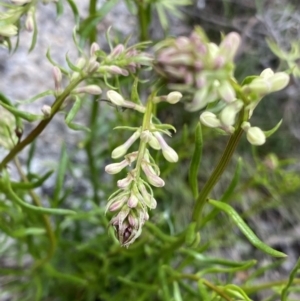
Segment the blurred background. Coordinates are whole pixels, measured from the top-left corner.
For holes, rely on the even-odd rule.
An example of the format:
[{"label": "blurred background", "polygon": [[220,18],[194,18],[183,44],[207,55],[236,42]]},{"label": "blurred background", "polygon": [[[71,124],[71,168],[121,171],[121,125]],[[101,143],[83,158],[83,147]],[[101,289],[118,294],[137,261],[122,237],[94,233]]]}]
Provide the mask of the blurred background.
[{"label": "blurred background", "polygon": [[[300,254],[300,96],[299,77],[292,76],[290,84],[284,91],[266,96],[256,110],[252,119],[256,125],[266,130],[271,129],[283,118],[281,127],[263,146],[252,148],[244,137],[229,167],[213,192],[213,198],[218,199],[231,181],[239,156],[243,161],[240,181],[233,198],[230,202],[259,237],[270,246],[287,254],[289,258],[269,272],[261,273],[260,279],[266,281],[282,279],[288,275]],[[105,103],[101,103],[97,109],[97,123],[91,142],[94,159],[91,169],[84,133],[72,131],[64,125],[64,116],[59,114],[36,141],[35,154],[31,162],[31,174],[39,174],[45,170],[61,168],[61,163],[65,162],[63,187],[58,198],[66,206],[83,212],[77,220],[68,219],[62,222],[63,242],[56,255],[55,263],[72,272],[75,262],[83,261],[79,269],[90,270],[93,275],[97,264],[105,262],[105,247],[111,243],[106,230],[99,220],[103,219],[103,210],[108,196],[114,191],[117,178],[104,174],[104,166],[111,162],[110,151],[128,137],[128,132],[112,130],[115,126],[128,123],[139,125],[141,120],[127,112],[116,111]],[[181,8],[183,19],[169,15],[169,36],[189,35],[196,25],[203,27],[212,41],[219,43],[220,33],[237,32],[242,36],[242,43],[236,58],[236,77],[240,80],[249,75],[258,74],[265,68],[281,71],[288,69],[287,61],[278,58],[271,50],[266,39],[274,41],[283,51],[290,52],[293,42],[300,48],[300,3],[296,0],[209,0],[195,0],[193,4]],[[55,6],[40,4],[37,15],[39,31],[36,48],[28,53],[32,33],[22,32],[19,47],[15,53],[9,54],[6,49],[0,49],[0,91],[14,101],[27,99],[40,92],[53,88],[52,71],[50,64],[44,56],[50,47],[52,57],[60,64],[65,65],[65,53],[74,61],[78,55],[72,41],[73,15],[67,4],[62,16],[57,18]],[[199,117],[199,111],[192,114],[184,111],[183,104],[175,106],[158,106],[157,114],[162,122],[173,124],[178,130],[170,141],[170,145],[179,152],[180,162],[171,166],[160,159],[162,176],[166,181],[165,189],[156,189],[155,194],[159,203],[158,209],[152,212],[151,220],[167,232],[173,234],[177,233],[190,223],[193,199],[188,183],[188,170],[193,150],[194,131]],[[252,247],[225,215],[219,214],[201,233],[201,243],[206,244],[209,254],[235,260],[258,259],[258,268],[274,263],[273,259]],[[0,295],[0,301],[17,300],[13,296],[20,293],[17,289],[9,293],[6,287],[21,280],[14,275],[8,275],[7,268],[29,266],[31,259],[23,245],[0,234],[0,287],[5,288]],[[139,33],[136,16],[130,12],[125,2],[120,0],[97,26],[97,40],[102,50],[109,50],[104,34],[111,25],[114,41],[122,41],[130,34],[134,43]],[[204,147],[199,176],[199,187],[204,184],[226,144],[228,137],[219,135],[210,129],[203,128]],[[38,191],[46,203],[53,197],[58,180],[57,174],[53,174]],[[148,35],[155,42],[164,37],[165,33],[158,20],[158,16],[153,11],[153,19]],[[76,120],[89,126],[93,99],[86,99],[84,107]],[[43,105],[52,103],[52,97],[46,97],[41,100],[21,107],[33,113],[39,113]],[[88,15],[88,1],[76,1],[82,19]],[[43,300],[101,300],[97,299],[72,299],[72,286],[65,288],[70,291],[67,299],[50,297]],[[237,274],[234,282],[241,283],[249,276],[246,271]],[[126,274],[125,264],[116,262],[116,274]],[[20,155],[21,163],[26,164],[29,150],[27,149]],[[95,204],[100,205],[101,210],[93,215],[88,214],[89,210],[95,209]],[[67,258],[66,249],[76,250],[73,258]],[[35,125],[25,124],[25,136]],[[62,161],[64,144],[67,151],[67,161]],[[264,295],[258,295],[253,300],[263,300]],[[295,69],[299,68],[300,52],[299,59],[295,61]],[[0,158],[4,156],[4,151],[0,149]],[[107,1],[98,1],[99,7]],[[127,92],[130,96],[130,85]]]}]

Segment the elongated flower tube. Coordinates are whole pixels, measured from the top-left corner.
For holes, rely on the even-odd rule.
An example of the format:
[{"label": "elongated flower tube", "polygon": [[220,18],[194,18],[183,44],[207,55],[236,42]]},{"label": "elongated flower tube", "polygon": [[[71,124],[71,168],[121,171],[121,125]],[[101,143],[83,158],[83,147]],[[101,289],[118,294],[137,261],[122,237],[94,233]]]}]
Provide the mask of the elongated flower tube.
[{"label": "elongated flower tube", "polygon": [[146,162],[142,162],[141,166],[147,178],[148,182],[152,185],[156,187],[163,187],[165,184],[165,182],[158,176],[150,165]]},{"label": "elongated flower tube", "polygon": [[154,132],[153,134],[157,139],[159,143],[162,150],[163,155],[167,161],[174,163],[178,161],[178,155],[175,150],[170,147],[166,142],[162,136],[159,132]]},{"label": "elongated flower tube", "polygon": [[125,143],[118,147],[114,149],[111,155],[113,159],[119,158],[125,155],[127,151],[130,147],[140,136],[140,130],[137,130]]},{"label": "elongated flower tube", "polygon": [[119,173],[122,169],[129,165],[129,162],[126,160],[124,160],[118,163],[114,163],[110,164],[105,167],[105,171],[109,174],[115,174]]}]

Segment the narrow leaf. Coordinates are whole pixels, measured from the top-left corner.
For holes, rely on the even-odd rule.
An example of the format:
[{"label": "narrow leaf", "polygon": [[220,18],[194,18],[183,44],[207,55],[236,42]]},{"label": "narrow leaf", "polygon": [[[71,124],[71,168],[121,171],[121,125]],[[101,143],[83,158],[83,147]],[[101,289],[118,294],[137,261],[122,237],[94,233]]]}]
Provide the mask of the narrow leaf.
[{"label": "narrow leaf", "polygon": [[198,172],[201,160],[202,154],[203,143],[202,134],[202,130],[200,122],[199,121],[195,131],[195,146],[194,151],[191,162],[189,172],[189,182],[194,198],[196,199],[198,195]]},{"label": "narrow leaf", "polygon": [[34,48],[36,44],[37,40],[38,30],[38,28],[36,20],[36,13],[34,13],[33,16],[34,27],[33,30],[33,34],[30,49],[29,47],[29,52],[31,52]]},{"label": "narrow leaf", "polygon": [[287,301],[288,291],[288,290],[292,284],[295,277],[296,277],[298,270],[300,270],[300,258],[299,256],[298,260],[289,277],[288,283],[286,285],[283,289],[281,293],[281,301]]},{"label": "narrow leaf", "polygon": [[230,216],[234,223],[238,226],[241,231],[246,237],[252,245],[264,252],[272,256],[277,257],[286,257],[287,255],[272,248],[267,245],[259,239],[243,220],[236,211],[236,210],[229,205],[228,204],[213,200],[211,200],[207,201],[215,207],[223,211]]},{"label": "narrow leaf", "polygon": [[268,137],[269,137],[276,132],[279,128],[282,122],[282,118],[277,124],[275,127],[268,131],[264,131],[265,136]]},{"label": "narrow leaf", "polygon": [[53,198],[53,204],[58,204],[63,186],[68,162],[68,157],[65,144],[62,147],[60,156],[59,167],[57,173],[56,181]]},{"label": "narrow leaf", "polygon": [[69,4],[71,8],[74,15],[74,17],[76,25],[77,26],[79,25],[80,19],[79,12],[77,7],[74,1],[72,0],[67,0],[67,1]]}]

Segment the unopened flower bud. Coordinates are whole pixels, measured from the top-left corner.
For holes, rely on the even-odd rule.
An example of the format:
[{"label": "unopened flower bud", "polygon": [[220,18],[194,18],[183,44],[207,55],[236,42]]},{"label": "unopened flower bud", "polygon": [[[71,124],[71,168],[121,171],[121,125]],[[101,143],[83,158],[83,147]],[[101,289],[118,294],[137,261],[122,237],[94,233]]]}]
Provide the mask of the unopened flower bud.
[{"label": "unopened flower bud", "polygon": [[253,92],[258,94],[259,95],[265,95],[271,92],[271,85],[269,81],[269,79],[261,78],[262,77],[258,77],[254,79],[249,85],[243,86],[242,90],[246,93]]},{"label": "unopened flower bud", "polygon": [[122,169],[129,165],[129,162],[127,160],[123,160],[123,161],[118,163],[114,163],[110,164],[105,167],[105,171],[109,174],[115,174],[119,173]]},{"label": "unopened flower bud", "polygon": [[109,73],[113,74],[118,75],[128,76],[129,74],[129,72],[127,70],[114,65],[110,66],[107,66],[106,69]]},{"label": "unopened flower bud", "polygon": [[32,12],[28,12],[25,22],[25,27],[28,32],[29,32],[33,31],[34,27],[34,21],[33,17]]},{"label": "unopened flower bud", "polygon": [[18,31],[18,29],[15,25],[11,24],[7,25],[0,27],[0,36],[6,37],[10,37],[16,35],[17,35]]},{"label": "unopened flower bud", "polygon": [[119,55],[123,52],[124,52],[125,48],[123,44],[118,44],[112,51],[110,55],[113,57],[115,57]]},{"label": "unopened flower bud", "polygon": [[270,68],[266,68],[268,69],[265,69],[261,72],[260,77],[267,79],[273,76],[274,74],[273,70]]},{"label": "unopened flower bud", "polygon": [[96,51],[100,50],[100,46],[95,42],[93,42],[90,48],[90,56],[95,56],[96,52]]},{"label": "unopened flower bud", "polygon": [[273,76],[268,79],[271,85],[271,91],[274,92],[279,91],[283,89],[288,85],[289,81],[289,75],[284,72],[278,72],[279,73],[275,73]]},{"label": "unopened flower bud", "polygon": [[251,127],[250,123],[248,122],[243,122],[242,126],[241,124],[242,129],[246,131],[247,140],[253,145],[261,145],[265,143],[266,139],[266,137],[263,131],[258,127]]},{"label": "unopened flower bud", "polygon": [[100,63],[96,61],[96,58],[92,59],[90,59],[88,67],[88,70],[86,70],[90,73],[92,73],[98,70],[100,66]]},{"label": "unopened flower bud", "polygon": [[109,90],[108,92],[107,90],[107,98],[114,104],[118,106],[122,106],[123,105],[125,101],[123,97],[120,94],[113,90]]},{"label": "unopened flower bud", "polygon": [[178,161],[178,155],[175,150],[170,147],[166,142],[160,133],[156,132],[153,133],[157,139],[159,143],[162,150],[163,155],[168,162],[174,163]]},{"label": "unopened flower bud", "polygon": [[181,97],[182,99],[182,94],[179,92],[175,91],[170,93],[167,95],[167,97],[166,101],[170,103],[171,104],[175,104],[180,101]]},{"label": "unopened flower bud", "polygon": [[219,49],[220,49],[220,53],[225,56],[228,60],[232,61],[239,47],[241,42],[241,38],[239,34],[235,32],[230,32],[232,33],[227,34],[223,40],[220,44]]},{"label": "unopened flower bud", "polygon": [[215,128],[222,126],[220,121],[214,113],[208,111],[204,111],[200,116],[200,122],[204,125],[208,127]]},{"label": "unopened flower bud", "polygon": [[58,92],[59,92],[60,88],[60,86],[62,79],[62,74],[60,69],[56,66],[54,66],[52,70],[53,70],[53,76],[55,87],[55,91]]},{"label": "unopened flower bud", "polygon": [[116,148],[112,151],[112,158],[116,159],[117,158],[121,157],[121,156],[125,155],[130,146],[139,138],[140,134],[140,130],[138,130],[122,145]]},{"label": "unopened flower bud", "polygon": [[152,185],[156,187],[163,187],[165,184],[165,182],[157,175],[153,169],[148,163],[144,162],[143,162],[141,166],[147,178],[148,182]]},{"label": "unopened flower bud", "polygon": [[131,194],[127,202],[128,207],[133,208],[134,208],[138,205],[139,201],[137,197],[136,197],[134,193],[131,193]]},{"label": "unopened flower bud", "polygon": [[117,186],[121,189],[125,189],[129,186],[133,179],[132,175],[130,174],[128,174],[126,178],[122,179],[117,181]]},{"label": "unopened flower bud", "polygon": [[47,118],[51,115],[51,107],[47,105],[44,105],[41,110],[44,116]]},{"label": "unopened flower bud", "polygon": [[100,87],[96,85],[87,85],[89,86],[78,87],[72,91],[75,93],[85,93],[94,95],[98,95],[102,93],[102,91]]},{"label": "unopened flower bud", "polygon": [[217,90],[220,96],[225,102],[229,103],[233,102],[236,98],[236,96],[235,91],[231,85],[228,81],[224,81],[220,83],[220,85]]}]

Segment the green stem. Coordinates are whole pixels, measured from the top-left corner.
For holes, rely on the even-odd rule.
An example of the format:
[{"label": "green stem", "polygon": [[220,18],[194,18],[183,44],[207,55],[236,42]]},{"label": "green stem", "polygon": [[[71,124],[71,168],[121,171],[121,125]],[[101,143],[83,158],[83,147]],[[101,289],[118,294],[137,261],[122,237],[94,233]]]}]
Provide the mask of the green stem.
[{"label": "green stem", "polygon": [[[274,289],[274,287],[281,286],[283,286],[287,284],[289,280],[288,279],[284,279],[284,280],[273,281],[257,285],[251,286],[241,286],[241,288],[244,292],[248,294],[252,294],[262,290],[269,289]],[[296,278],[293,280],[293,284],[295,284],[300,285],[300,278]]]},{"label": "green stem", "polygon": [[[152,100],[152,96],[150,96],[147,102],[146,109],[143,120],[142,129],[141,131],[149,130],[150,129],[150,125],[152,114],[153,103]],[[140,174],[141,164],[144,157],[144,155],[146,148],[146,142],[140,140],[140,144],[139,147],[137,160],[136,167],[136,178],[138,178]]]},{"label": "green stem", "polygon": [[143,4],[143,1],[139,1],[137,0],[135,1],[138,8],[138,17],[140,32],[140,42],[146,41],[149,40],[148,31],[149,19],[148,21],[147,11],[149,10],[149,6],[145,7],[145,4]]},{"label": "green stem", "polygon": [[33,129],[25,139],[16,145],[15,146],[7,155],[2,161],[0,164],[0,170],[2,170],[10,161],[14,159],[17,154],[22,151],[25,147],[31,143],[37,138],[50,122],[57,112],[58,112],[66,98],[67,98],[73,89],[83,80],[84,80],[84,76],[82,76],[75,80],[70,83],[66,88],[56,99],[51,108],[51,114],[48,118],[43,120],[38,124],[36,128]]},{"label": "green stem", "polygon": [[[224,151],[218,163],[210,177],[199,194],[193,211],[193,220],[197,222],[197,228],[200,228],[201,215],[203,208],[210,193],[213,188],[218,181],[221,176],[229,163],[236,148],[243,133],[243,131],[240,126],[241,122],[240,121],[239,125],[234,133],[230,138]],[[244,112],[240,115],[243,116]]]},{"label": "green stem", "polygon": [[[89,9],[89,16],[92,16],[96,14],[97,0],[90,0]],[[91,31],[89,37],[89,41],[90,45],[97,40],[97,30],[96,25]]]}]

